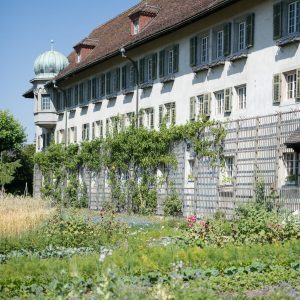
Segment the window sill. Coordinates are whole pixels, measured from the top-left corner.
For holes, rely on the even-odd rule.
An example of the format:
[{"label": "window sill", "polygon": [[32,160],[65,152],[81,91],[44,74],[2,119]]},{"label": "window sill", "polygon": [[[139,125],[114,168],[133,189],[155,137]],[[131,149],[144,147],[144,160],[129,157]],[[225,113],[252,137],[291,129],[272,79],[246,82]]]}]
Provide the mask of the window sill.
[{"label": "window sill", "polygon": [[196,73],[207,71],[209,70],[210,66],[209,64],[203,64],[201,65],[200,65],[192,67],[193,72]]},{"label": "window sill", "polygon": [[141,83],[139,87],[142,89],[152,88],[153,86],[153,81],[148,81],[150,82],[146,82],[142,84]]},{"label": "window sill", "polygon": [[103,101],[103,97],[100,98],[96,99],[95,99],[91,102],[94,104],[101,103]]},{"label": "window sill", "polygon": [[209,68],[215,68],[220,66],[224,66],[226,61],[226,59],[224,58],[223,58],[213,61],[210,65],[209,63]]},{"label": "window sill", "polygon": [[117,92],[113,93],[112,93],[106,96],[106,97],[108,100],[112,100],[117,98]]},{"label": "window sill", "polygon": [[122,92],[123,95],[127,95],[134,94],[134,87],[128,87],[130,88],[123,89]]},{"label": "window sill", "polygon": [[298,43],[300,42],[300,33],[296,33],[283,37],[280,39],[276,41],[277,46],[280,47],[288,46],[289,44]]},{"label": "window sill", "polygon": [[73,107],[69,107],[68,110],[69,112],[73,112],[76,111],[76,106],[71,106]]},{"label": "window sill", "polygon": [[233,54],[233,55],[228,58],[229,61],[232,62],[233,62],[246,59],[248,58],[248,54],[247,50],[245,50],[238,52]]},{"label": "window sill", "polygon": [[80,108],[84,108],[88,107],[89,103],[83,103],[79,105]]},{"label": "window sill", "polygon": [[175,76],[174,74],[170,74],[166,76],[161,78],[160,81],[162,83],[174,82],[175,80]]}]

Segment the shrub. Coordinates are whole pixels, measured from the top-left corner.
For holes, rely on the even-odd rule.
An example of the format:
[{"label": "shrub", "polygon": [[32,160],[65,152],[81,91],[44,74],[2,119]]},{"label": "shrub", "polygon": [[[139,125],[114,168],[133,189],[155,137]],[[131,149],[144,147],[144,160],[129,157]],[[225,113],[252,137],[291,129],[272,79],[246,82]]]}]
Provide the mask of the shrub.
[{"label": "shrub", "polygon": [[178,216],[182,211],[182,204],[179,198],[179,196],[175,189],[173,187],[171,190],[171,194],[169,195],[165,201],[164,206],[164,215],[167,216]]}]

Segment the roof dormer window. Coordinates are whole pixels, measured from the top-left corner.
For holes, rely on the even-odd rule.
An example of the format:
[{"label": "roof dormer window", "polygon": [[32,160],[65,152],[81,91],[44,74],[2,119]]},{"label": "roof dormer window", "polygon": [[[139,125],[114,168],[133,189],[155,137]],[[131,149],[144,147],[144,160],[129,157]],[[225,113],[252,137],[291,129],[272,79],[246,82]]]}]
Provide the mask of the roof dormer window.
[{"label": "roof dormer window", "polygon": [[135,35],[141,32],[149,23],[153,18],[155,18],[158,13],[158,7],[145,4],[144,4],[133,10],[129,15],[130,20],[131,18],[131,35]]},{"label": "roof dormer window", "polygon": [[77,63],[80,63],[81,61],[81,54],[79,53],[77,53]]},{"label": "roof dormer window", "polygon": [[139,19],[138,18],[134,20],[133,23],[133,34],[135,35],[139,33]]}]

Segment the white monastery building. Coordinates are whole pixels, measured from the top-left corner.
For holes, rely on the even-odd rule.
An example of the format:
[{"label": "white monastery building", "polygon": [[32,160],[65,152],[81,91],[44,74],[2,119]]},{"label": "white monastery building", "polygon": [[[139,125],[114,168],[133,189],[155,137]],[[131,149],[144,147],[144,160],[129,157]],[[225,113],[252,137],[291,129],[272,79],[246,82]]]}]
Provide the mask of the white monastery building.
[{"label": "white monastery building", "polygon": [[[260,171],[268,186],[282,192],[282,187],[293,188],[298,185],[300,137],[297,130],[300,125],[300,47],[300,0],[171,0],[149,0],[143,1],[92,31],[89,36],[77,43],[67,58],[52,49],[40,55],[34,63],[35,76],[31,81],[33,87],[22,96],[34,99],[34,116],[36,128],[36,142],[37,152],[47,148],[53,136],[56,143],[78,143],[107,135],[114,126],[121,130],[132,122],[132,117],[139,112],[138,125],[153,129],[158,129],[165,115],[168,123],[183,124],[194,120],[203,114],[227,124],[228,134],[225,146],[226,168],[217,177],[217,183],[210,182],[204,166],[197,162],[197,177],[189,175],[195,171],[195,161],[187,146],[184,156],[182,189],[194,188],[193,195],[197,194],[197,203],[208,201],[218,194],[218,199],[226,197],[237,199],[246,197],[241,191],[253,184],[254,166],[260,165]],[[222,177],[228,178],[222,182]]]}]

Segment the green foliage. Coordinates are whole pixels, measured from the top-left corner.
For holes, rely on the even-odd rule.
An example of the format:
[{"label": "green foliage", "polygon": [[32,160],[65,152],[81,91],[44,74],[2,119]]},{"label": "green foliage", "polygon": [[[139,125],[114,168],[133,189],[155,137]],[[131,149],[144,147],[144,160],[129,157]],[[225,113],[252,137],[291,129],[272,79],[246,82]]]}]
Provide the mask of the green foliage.
[{"label": "green foliage", "polygon": [[2,189],[4,189],[4,185],[7,184],[11,183],[14,179],[14,175],[18,167],[19,168],[21,166],[19,160],[12,162],[4,162],[0,161],[0,184],[2,187]]},{"label": "green foliage", "polygon": [[1,111],[0,109],[0,153],[4,151],[16,149],[17,148],[25,141],[26,137],[24,129],[16,119],[7,111]]},{"label": "green foliage", "polygon": [[274,211],[268,211],[264,205],[254,203],[242,206],[237,209],[237,213],[233,220],[227,220],[219,216],[216,218],[205,221],[197,221],[195,217],[192,222],[189,217],[189,221],[186,228],[186,233],[182,239],[187,244],[197,245],[202,247],[206,244],[212,245],[223,246],[229,243],[233,243],[238,245],[247,244],[249,245],[258,244],[282,242],[295,238],[299,238],[299,224],[289,217],[279,215]]},{"label": "green foliage", "polygon": [[[178,126],[172,126],[168,128],[164,123],[159,131],[130,127],[121,132],[110,135],[104,140],[98,139],[88,142],[84,142],[80,145],[71,145],[66,148],[61,145],[51,145],[45,152],[37,153],[35,157],[36,164],[40,167],[44,177],[43,194],[52,198],[58,203],[74,206],[83,206],[82,201],[78,200],[78,195],[84,195],[84,187],[79,183],[80,171],[87,170],[102,175],[106,170],[109,180],[112,200],[118,211],[132,211],[136,213],[148,214],[155,212],[157,205],[157,192],[158,184],[164,185],[170,190],[171,183],[167,173],[162,175],[161,181],[157,183],[157,169],[164,165],[168,171],[172,168],[176,168],[177,164],[176,158],[172,150],[176,143],[185,139],[192,143],[197,155],[209,157],[213,163],[219,162],[222,157],[221,147],[225,134],[225,130],[215,122],[203,117],[196,122]],[[168,206],[166,214],[175,214],[179,212],[179,202],[174,195],[166,200]],[[213,133],[210,139],[205,138],[204,133],[208,131]]]},{"label": "green foliage", "polygon": [[164,203],[164,215],[167,216],[178,216],[182,211],[182,202],[181,202],[178,194],[174,187],[171,188],[171,193],[167,198]]},{"label": "green foliage", "polygon": [[14,175],[14,180],[10,184],[6,185],[6,192],[13,194],[24,194],[25,188],[27,182],[28,193],[32,195],[33,178],[34,160],[35,148],[35,144],[27,144],[29,145],[24,145],[18,149],[17,148],[14,152],[13,160],[18,159],[22,167],[18,168]]}]

